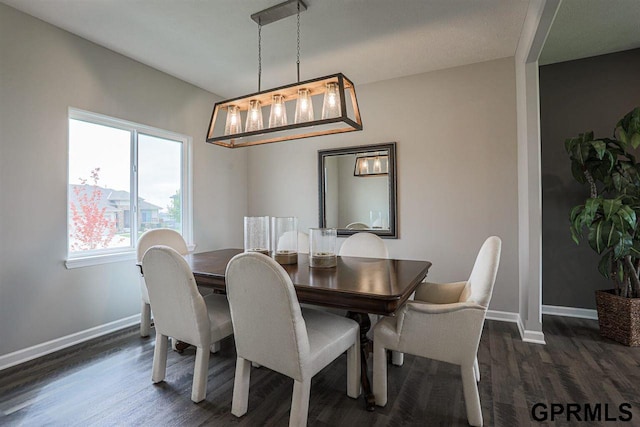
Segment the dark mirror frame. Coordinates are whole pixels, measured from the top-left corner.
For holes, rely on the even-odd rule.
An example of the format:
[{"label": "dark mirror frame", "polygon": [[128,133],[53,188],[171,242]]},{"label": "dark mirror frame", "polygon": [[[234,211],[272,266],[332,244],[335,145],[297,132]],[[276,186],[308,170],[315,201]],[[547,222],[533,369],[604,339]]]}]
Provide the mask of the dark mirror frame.
[{"label": "dark mirror frame", "polygon": [[374,151],[388,150],[389,154],[389,169],[388,173],[389,181],[389,230],[370,229],[364,230],[350,230],[342,228],[337,229],[337,236],[349,236],[363,231],[378,235],[382,238],[398,239],[397,212],[397,201],[396,146],[395,142],[367,145],[348,147],[336,149],[318,150],[318,183],[319,205],[319,227],[326,228],[326,205],[324,187],[325,178],[324,167],[325,158],[333,156],[349,154],[356,154]]}]

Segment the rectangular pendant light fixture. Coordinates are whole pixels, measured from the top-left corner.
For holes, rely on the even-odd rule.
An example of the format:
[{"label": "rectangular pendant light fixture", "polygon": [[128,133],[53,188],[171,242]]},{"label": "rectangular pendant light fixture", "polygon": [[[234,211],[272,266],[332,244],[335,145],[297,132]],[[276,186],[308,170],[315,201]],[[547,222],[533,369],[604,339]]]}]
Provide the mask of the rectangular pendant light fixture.
[{"label": "rectangular pendant light fixture", "polygon": [[[304,81],[300,81],[300,12],[308,9],[303,0],[288,0],[250,16],[258,25],[258,92],[240,97],[222,101],[215,104],[207,133],[207,142],[231,148],[241,147],[339,133],[362,130],[362,124],[354,86],[350,80],[340,73]],[[261,30],[262,26],[282,19],[297,14],[297,82],[265,91],[260,90],[261,74]]]},{"label": "rectangular pendant light fixture", "polygon": [[[207,142],[231,148],[241,147],[324,135],[363,130],[354,85],[344,74],[340,73],[323,77],[300,82],[232,99],[222,101],[215,104],[208,130]],[[259,122],[262,130],[252,125]],[[291,123],[286,123],[287,116]]]}]

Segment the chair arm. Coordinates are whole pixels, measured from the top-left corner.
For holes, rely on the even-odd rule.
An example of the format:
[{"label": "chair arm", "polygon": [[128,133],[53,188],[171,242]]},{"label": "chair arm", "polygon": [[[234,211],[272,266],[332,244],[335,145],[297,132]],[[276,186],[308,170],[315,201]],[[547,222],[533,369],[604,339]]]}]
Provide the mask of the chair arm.
[{"label": "chair arm", "polygon": [[435,304],[422,302],[422,301],[408,301],[397,313],[397,317],[396,330],[400,335],[402,332],[404,322],[407,312],[411,311],[427,315],[429,314],[434,315],[457,312],[463,310],[469,309],[470,310],[480,310],[484,312],[485,308],[473,302],[458,302],[446,304]]},{"label": "chair arm", "polygon": [[415,294],[415,301],[422,301],[437,304],[445,304],[458,302],[463,291],[467,283],[465,280],[461,282],[458,282],[442,284],[425,282],[421,283],[417,288]]},{"label": "chair arm", "polygon": [[486,309],[480,305],[470,302],[447,304],[428,304],[417,302],[409,302],[399,311],[396,325],[397,343],[392,349],[452,363],[461,364],[473,363],[483,326]]},{"label": "chair arm", "polygon": [[436,304],[426,303],[419,301],[414,301],[406,303],[407,310],[414,310],[421,313],[430,314],[438,314],[454,312],[466,309],[480,310],[484,310],[484,307],[472,301],[464,302],[458,302],[446,304]]}]

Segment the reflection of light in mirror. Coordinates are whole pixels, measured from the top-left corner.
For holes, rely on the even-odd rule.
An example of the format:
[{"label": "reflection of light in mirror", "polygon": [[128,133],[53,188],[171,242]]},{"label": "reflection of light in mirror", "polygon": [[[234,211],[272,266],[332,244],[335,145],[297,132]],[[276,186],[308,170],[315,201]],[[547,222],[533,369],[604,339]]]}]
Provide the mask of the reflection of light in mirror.
[{"label": "reflection of light in mirror", "polygon": [[375,157],[373,169],[374,173],[381,173],[381,164],[380,157],[378,156]]},{"label": "reflection of light in mirror", "polygon": [[368,163],[365,159],[365,161],[361,161],[360,164],[361,165],[360,172],[362,174],[366,174],[369,172],[368,167]]},{"label": "reflection of light in mirror", "polygon": [[386,175],[389,173],[388,158],[388,154],[386,153],[366,153],[356,158],[354,172],[354,176],[363,177],[377,175]]}]

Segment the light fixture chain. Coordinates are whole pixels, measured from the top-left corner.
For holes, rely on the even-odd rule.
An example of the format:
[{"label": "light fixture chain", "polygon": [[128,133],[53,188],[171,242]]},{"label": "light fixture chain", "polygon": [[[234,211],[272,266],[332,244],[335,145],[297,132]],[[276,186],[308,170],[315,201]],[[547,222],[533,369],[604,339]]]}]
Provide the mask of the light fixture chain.
[{"label": "light fixture chain", "polygon": [[260,23],[258,26],[258,92],[262,91],[261,90],[261,74],[262,70],[261,61],[261,29],[262,25]]},{"label": "light fixture chain", "polygon": [[298,0],[297,5],[297,63],[296,61],[297,69],[297,78],[298,84],[300,81],[300,3]]}]

